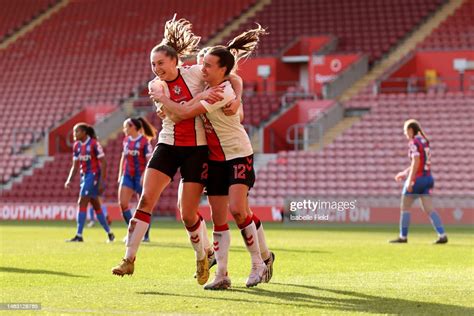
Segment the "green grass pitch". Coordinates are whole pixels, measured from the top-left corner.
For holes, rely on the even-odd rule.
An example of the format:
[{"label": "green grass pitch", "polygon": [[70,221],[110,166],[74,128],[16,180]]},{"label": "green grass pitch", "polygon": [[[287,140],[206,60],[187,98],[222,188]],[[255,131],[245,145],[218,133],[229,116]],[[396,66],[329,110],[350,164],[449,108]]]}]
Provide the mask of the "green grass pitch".
[{"label": "green grass pitch", "polygon": [[229,267],[229,272],[233,285],[228,291],[204,291],[192,277],[195,267],[194,254],[181,223],[154,221],[151,234],[152,242],[140,247],[133,277],[119,277],[111,275],[110,268],[119,262],[126,248],[121,241],[126,231],[123,223],[114,223],[113,228],[118,240],[112,244],[105,244],[106,235],[100,227],[84,228],[85,243],[64,243],[65,239],[74,236],[75,223],[0,222],[0,303],[41,303],[42,311],[0,311],[0,313],[25,315],[56,314],[121,314],[125,315],[182,314],[266,314],[293,315],[297,314],[326,315],[381,314],[474,315],[474,254],[473,250],[474,232],[472,227],[447,227],[449,241],[448,245],[431,245],[436,233],[428,226],[415,226],[410,229],[409,243],[404,245],[387,244],[387,240],[397,236],[397,226],[337,226],[264,224],[269,245],[276,255],[273,278],[269,284],[262,284],[248,290],[244,284],[250,268],[250,260],[238,231],[233,225]]}]

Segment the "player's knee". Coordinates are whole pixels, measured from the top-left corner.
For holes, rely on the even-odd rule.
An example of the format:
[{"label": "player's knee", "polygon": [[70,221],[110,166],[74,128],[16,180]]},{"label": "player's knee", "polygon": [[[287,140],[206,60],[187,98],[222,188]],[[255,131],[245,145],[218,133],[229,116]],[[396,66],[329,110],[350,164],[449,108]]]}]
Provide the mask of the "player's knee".
[{"label": "player's knee", "polygon": [[141,210],[146,209],[152,209],[154,205],[151,204],[154,202],[152,202],[150,197],[146,194],[143,194],[140,198],[137,208]]},{"label": "player's knee", "polygon": [[196,223],[199,218],[197,215],[198,214],[193,214],[185,213],[181,212],[181,219],[185,226],[190,227],[196,224]]},{"label": "player's knee", "polygon": [[129,206],[129,204],[125,202],[121,202],[119,203],[120,205],[121,211],[123,212],[127,210],[128,210]]},{"label": "player's knee", "polygon": [[229,207],[230,211],[234,219],[237,224],[240,224],[244,222],[247,216],[247,214],[245,210],[245,208],[239,207],[239,205],[230,203]]},{"label": "player's knee", "polygon": [[232,213],[232,214],[237,225],[240,225],[245,222],[246,216],[246,214],[244,213],[238,212],[236,213]]}]

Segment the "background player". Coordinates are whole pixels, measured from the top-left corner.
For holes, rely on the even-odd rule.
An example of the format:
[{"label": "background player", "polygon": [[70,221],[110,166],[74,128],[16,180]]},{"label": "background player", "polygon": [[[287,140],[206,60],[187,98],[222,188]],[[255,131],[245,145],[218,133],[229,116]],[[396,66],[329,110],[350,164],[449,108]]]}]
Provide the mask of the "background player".
[{"label": "background player", "polygon": [[[93,206],[90,206],[88,212],[88,217],[89,221],[87,225],[87,227],[91,228],[92,227],[95,225],[96,216],[95,215],[95,211]],[[102,201],[99,195],[99,201],[100,199],[102,213],[103,213],[108,225],[111,226],[111,221],[109,215],[108,217],[107,207]]]},{"label": "background player", "polygon": [[[128,226],[130,220],[132,215],[129,205],[132,195],[137,194],[137,200],[142,192],[143,176],[147,162],[152,154],[152,146],[150,141],[156,137],[156,129],[144,118],[139,117],[135,118],[129,118],[124,121],[123,126],[123,131],[125,135],[123,143],[123,151],[121,157],[118,178],[119,187],[118,192],[119,203],[124,220]],[[150,226],[144,236],[143,241],[149,242],[149,232]]]},{"label": "background player", "polygon": [[407,243],[407,238],[410,221],[410,214],[409,210],[416,199],[420,197],[422,207],[423,211],[429,215],[433,226],[438,234],[438,239],[433,243],[438,244],[448,243],[448,239],[443,226],[439,215],[433,208],[431,193],[434,186],[434,180],[431,173],[431,157],[429,141],[422,129],[420,123],[413,119],[409,119],[404,124],[404,133],[409,141],[409,157],[411,160],[411,166],[394,176],[396,181],[401,181],[406,179],[402,193],[401,209],[400,228],[400,236],[396,239],[389,241],[392,243]]},{"label": "background player", "polygon": [[99,198],[99,194],[103,192],[105,188],[106,168],[105,157],[102,147],[97,140],[93,127],[85,123],[79,123],[74,126],[73,133],[75,142],[73,146],[73,160],[69,175],[64,185],[66,189],[69,189],[72,180],[79,169],[81,174],[80,195],[78,202],[79,206],[77,217],[77,231],[76,236],[67,241],[74,242],[82,242],[83,238],[82,234],[86,219],[87,207],[90,201],[95,210],[99,221],[108,235],[108,242],[113,242],[115,238],[108,225],[104,215],[101,209],[101,204]]}]

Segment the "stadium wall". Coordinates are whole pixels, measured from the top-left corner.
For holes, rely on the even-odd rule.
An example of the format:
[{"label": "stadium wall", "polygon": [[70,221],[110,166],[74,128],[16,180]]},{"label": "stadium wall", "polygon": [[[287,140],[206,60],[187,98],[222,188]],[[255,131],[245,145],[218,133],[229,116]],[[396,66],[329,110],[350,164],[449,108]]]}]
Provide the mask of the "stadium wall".
[{"label": "stadium wall", "polygon": [[[300,212],[284,212],[282,207],[268,206],[251,206],[252,211],[256,213],[261,220],[267,222],[272,221],[276,222],[285,221],[304,223],[318,223],[322,224],[326,223],[341,224],[398,224],[399,220],[399,208],[379,207],[358,207],[342,211],[336,209]],[[73,203],[2,203],[0,206],[0,220],[63,220],[76,221],[77,204]],[[441,208],[437,209],[445,224],[457,224],[470,225],[474,224],[474,208],[459,208]],[[429,217],[419,209],[413,209],[411,220],[413,224],[425,224],[429,223]],[[122,215],[118,205],[113,203],[106,203],[109,216],[114,221],[123,221]],[[203,205],[199,207],[199,211],[206,221],[210,221],[211,217],[210,210],[208,205]],[[181,221],[179,212],[176,212],[176,220]],[[229,212],[228,220],[233,221],[232,217]]]},{"label": "stadium wall", "polygon": [[[468,51],[424,51],[418,52],[402,66],[389,77],[388,82],[382,83],[382,88],[392,88],[396,87],[403,88],[407,88],[407,81],[399,82],[393,82],[401,78],[409,79],[411,77],[424,78],[427,70],[435,70],[438,78],[444,78],[448,80],[443,80],[449,90],[454,91],[459,90],[459,72],[453,68],[453,59],[462,58],[473,61],[474,59],[474,50]],[[467,90],[470,84],[474,86],[474,82],[465,79],[464,85],[464,89]],[[474,77],[474,70],[469,70],[465,72],[465,77]]]}]

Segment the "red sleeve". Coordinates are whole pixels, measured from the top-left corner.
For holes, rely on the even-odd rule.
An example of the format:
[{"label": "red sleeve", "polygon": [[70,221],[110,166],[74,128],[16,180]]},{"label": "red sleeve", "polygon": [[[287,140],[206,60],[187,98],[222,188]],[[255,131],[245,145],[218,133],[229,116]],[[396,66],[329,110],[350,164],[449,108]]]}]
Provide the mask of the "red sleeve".
[{"label": "red sleeve", "polygon": [[75,142],[73,145],[73,160],[78,160],[79,158],[79,154],[80,154],[78,150],[78,144],[79,146],[78,142]]}]

